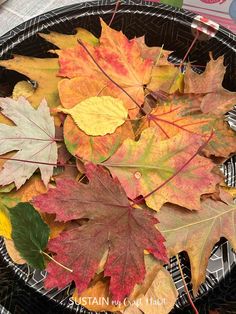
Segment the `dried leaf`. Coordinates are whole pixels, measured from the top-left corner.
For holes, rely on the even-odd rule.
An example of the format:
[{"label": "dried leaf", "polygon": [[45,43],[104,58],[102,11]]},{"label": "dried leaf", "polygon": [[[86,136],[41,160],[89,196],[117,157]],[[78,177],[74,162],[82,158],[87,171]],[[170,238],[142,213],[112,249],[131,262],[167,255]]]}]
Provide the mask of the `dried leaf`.
[{"label": "dried leaf", "polygon": [[212,113],[216,115],[220,115],[222,120],[222,115],[233,108],[235,106],[236,102],[236,93],[225,90],[222,88],[223,89],[217,92],[211,93],[210,93],[204,96],[200,105],[202,112],[208,114],[208,113]]},{"label": "dried leaf", "polygon": [[220,56],[218,59],[214,60],[211,55],[211,60],[207,63],[205,70],[201,75],[193,71],[190,64],[187,65],[186,71],[184,77],[184,93],[190,93],[201,94],[214,93],[221,89],[222,89],[222,83],[224,76],[226,68],[223,64],[224,56]]},{"label": "dried leaf", "polygon": [[[133,40],[128,40],[124,34],[110,28],[101,20],[102,28],[102,33],[100,39],[100,45],[97,47],[88,47],[89,51],[98,64],[102,67],[109,77],[123,87],[141,106],[144,100],[144,86],[149,82],[152,65],[152,60],[144,60],[140,57],[141,53],[141,50],[138,44]],[[101,71],[93,61],[89,55],[82,46],[76,46],[78,47],[67,49],[62,51],[58,51],[59,57],[60,69],[59,74],[64,77],[72,78],[77,77],[84,76],[96,78],[97,75],[101,75]],[[138,112],[138,108],[136,108],[136,112],[132,112],[133,116]],[[132,103],[130,109],[134,109],[134,103]],[[106,77],[106,81],[111,82]]]},{"label": "dried leaf", "polygon": [[57,160],[57,146],[55,140],[55,129],[52,116],[50,116],[49,109],[45,100],[41,102],[41,103],[37,110],[31,107],[30,103],[21,96],[17,101],[7,98],[0,98],[0,106],[2,109],[2,113],[10,119],[17,125],[11,126],[0,124],[1,141],[0,154],[2,155],[8,152],[17,150],[18,152],[14,155],[14,159],[18,159],[18,161],[12,159],[6,161],[0,174],[0,185],[6,185],[14,182],[17,188],[20,188],[33,174],[38,167],[40,169],[43,182],[47,185],[53,172],[53,164],[56,164]]},{"label": "dried leaf", "polygon": [[[135,301],[138,307],[143,313],[148,314],[158,313],[159,314],[167,314],[171,311],[174,306],[178,296],[178,292],[176,288],[172,278],[170,274],[166,269],[162,267],[158,272],[151,286],[148,290],[147,293]],[[129,314],[129,307],[125,312],[125,314]]]},{"label": "dried leaf", "polygon": [[173,256],[182,251],[186,251],[188,254],[190,259],[193,289],[196,294],[200,284],[204,282],[205,278],[205,273],[208,262],[213,246],[219,241],[221,237],[226,237],[235,251],[236,247],[236,236],[235,232],[236,214],[236,205],[232,203],[229,205],[222,202],[207,199],[203,201],[201,211],[190,212],[183,208],[172,205],[165,205],[157,215],[160,222],[159,228],[166,238],[169,257]]},{"label": "dried leaf", "polygon": [[15,101],[16,100],[21,96],[28,98],[33,95],[34,91],[32,84],[27,81],[19,81],[15,86],[13,90],[12,97]]},{"label": "dried leaf", "polygon": [[[130,198],[134,199],[140,195],[144,196],[149,195],[145,200],[147,205],[154,210],[158,211],[164,203],[170,202],[195,210],[201,209],[200,198],[202,194],[211,193],[215,191],[215,185],[221,181],[220,176],[213,174],[214,164],[208,159],[198,155],[191,159],[197,152],[202,143],[201,138],[197,135],[185,133],[179,134],[167,140],[160,141],[155,128],[149,128],[144,130],[139,141],[135,142],[130,139],[125,140],[123,144],[113,156],[103,163],[111,172],[113,176],[118,178]],[[166,184],[163,183],[174,175],[177,171],[181,171]],[[158,191],[152,193],[158,186],[162,186]]]},{"label": "dried leaf", "polygon": [[[110,290],[113,300],[121,301],[130,294],[135,284],[143,281],[145,274],[145,270],[143,258],[143,250],[146,249],[158,259],[166,261],[163,239],[160,233],[154,231],[154,226],[157,222],[149,212],[138,208],[131,207],[123,189],[118,181],[112,179],[107,171],[89,163],[86,174],[89,180],[89,184],[84,184],[71,180],[57,181],[57,189],[50,189],[48,193],[37,197],[34,201],[34,205],[39,208],[41,212],[56,213],[57,221],[67,221],[84,218],[89,219],[87,223],[61,233],[59,237],[49,241],[49,251],[56,253],[56,260],[64,265],[68,265],[74,272],[69,272],[52,262],[47,265],[48,275],[46,282],[46,287],[63,287],[74,279],[79,294],[86,289],[94,275],[105,252],[109,250],[104,272],[105,277],[111,277]],[[63,201],[63,209],[61,205]]]},{"label": "dried leaf", "polygon": [[56,107],[60,105],[60,103],[57,86],[61,78],[57,76],[58,70],[59,70],[58,59],[56,58],[36,58],[32,57],[15,55],[13,59],[7,60],[0,60],[0,66],[6,67],[7,69],[16,71],[20,73],[37,82],[37,87],[34,92],[31,96],[27,98],[30,102],[34,108],[37,108],[42,100],[45,98],[50,108]]},{"label": "dried leaf", "polygon": [[74,107],[70,109],[59,109],[60,111],[65,113],[70,114],[77,126],[88,135],[99,136],[114,133],[117,127],[121,126],[125,122],[128,115],[128,111],[125,108],[122,101],[116,98],[109,96],[103,96],[99,97],[91,97],[81,102]]},{"label": "dried leaf", "polygon": [[236,151],[236,133],[231,130],[227,122],[223,121],[222,117],[219,117],[212,114],[204,115],[199,112],[193,113],[187,109],[191,106],[191,100],[187,105],[181,98],[174,101],[157,106],[150,114],[149,117],[143,118],[138,130],[136,131],[138,136],[146,127],[155,127],[157,134],[160,139],[167,139],[172,137],[179,133],[185,132],[190,134],[199,134],[205,141],[213,129],[214,131],[213,136],[208,145],[204,149],[203,151],[206,156],[227,157],[232,153]]},{"label": "dried leaf", "polygon": [[[134,116],[137,111],[137,107],[131,99],[119,88],[110,81],[108,81],[102,73],[97,73],[96,76],[92,77],[81,76],[70,79],[64,79],[59,82],[58,87],[61,102],[64,108],[72,108],[80,102],[90,97],[95,96],[110,96],[122,100],[125,106],[129,111],[129,115]],[[129,93],[129,86],[124,89]],[[91,81],[93,82],[91,85]]]},{"label": "dried leaf", "polygon": [[55,32],[50,32],[49,34],[39,33],[39,36],[43,38],[47,41],[55,45],[56,46],[61,49],[65,49],[74,47],[79,44],[78,43],[78,39],[82,40],[86,43],[96,46],[99,42],[99,40],[91,33],[87,30],[82,28],[76,28],[76,33],[72,35],[70,34],[63,34]]}]

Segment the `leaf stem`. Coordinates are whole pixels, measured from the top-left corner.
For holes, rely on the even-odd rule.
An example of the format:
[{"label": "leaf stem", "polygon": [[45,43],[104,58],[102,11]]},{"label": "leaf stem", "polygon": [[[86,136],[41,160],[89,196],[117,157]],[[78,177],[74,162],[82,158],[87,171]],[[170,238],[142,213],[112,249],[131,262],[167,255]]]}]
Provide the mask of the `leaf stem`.
[{"label": "leaf stem", "polygon": [[52,257],[50,255],[43,251],[40,251],[41,254],[44,255],[51,260],[61,267],[68,271],[72,273],[74,271],[70,269],[57,261]]},{"label": "leaf stem", "polygon": [[78,43],[80,44],[90,57],[95,64],[100,70],[111,82],[125,93],[134,103],[140,110],[142,113],[146,115],[146,113],[144,109],[139,104],[128,92],[115,81],[109,76],[97,62],[93,56],[85,45],[80,38],[79,40],[78,38]]},{"label": "leaf stem", "polygon": [[116,3],[113,13],[113,14],[110,21],[108,25],[110,27],[114,19],[120,4],[120,0],[117,0]]},{"label": "leaf stem", "polygon": [[66,167],[64,166],[72,167],[76,167],[76,165],[74,164],[70,164],[62,163],[64,164],[56,163],[52,163],[36,161],[27,160],[15,158],[11,158],[5,157],[0,156],[0,161],[1,159],[4,160],[11,160],[19,162],[29,163],[34,164],[45,165],[59,167],[57,166]]},{"label": "leaf stem", "polygon": [[184,56],[184,57],[180,63],[179,66],[181,69],[188,56],[193,47],[198,39],[200,34],[198,30],[197,30],[196,34],[192,42]]},{"label": "leaf stem", "polygon": [[198,149],[191,157],[191,158],[186,161],[176,172],[161,184],[155,189],[149,193],[135,201],[131,204],[131,206],[142,203],[144,200],[159,190],[168,183],[174,178],[193,160],[206,146],[212,138],[214,133],[213,130],[212,131],[209,137],[208,138]]},{"label": "leaf stem", "polygon": [[[179,64],[178,67],[180,68],[180,72],[182,71],[182,68],[190,52],[194,46],[199,37],[200,34],[198,30],[197,30],[196,34],[192,42],[184,56],[182,60]],[[175,82],[179,74],[179,73],[177,73],[172,80],[169,90],[171,90],[171,88]]]},{"label": "leaf stem", "polygon": [[181,265],[178,254],[177,253],[176,257],[181,276],[184,286],[184,288],[186,293],[191,306],[193,309],[194,310],[195,314],[199,314],[199,313],[193,302],[190,294],[185,280],[183,271]]}]

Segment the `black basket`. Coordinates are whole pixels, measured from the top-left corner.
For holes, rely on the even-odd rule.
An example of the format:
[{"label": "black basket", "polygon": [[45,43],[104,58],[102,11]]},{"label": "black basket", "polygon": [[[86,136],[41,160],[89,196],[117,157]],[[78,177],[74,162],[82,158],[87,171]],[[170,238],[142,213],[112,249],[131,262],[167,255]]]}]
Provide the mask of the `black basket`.
[{"label": "black basket", "polygon": [[[9,58],[13,53],[39,57],[50,57],[49,49],[55,48],[52,44],[48,43],[38,36],[38,32],[54,31],[64,33],[72,33],[75,28],[79,26],[87,29],[97,36],[101,35],[100,30],[99,16],[103,18],[106,22],[110,22],[115,5],[115,1],[97,1],[67,6],[38,16],[18,26],[0,38],[0,58],[5,59]],[[127,0],[122,2],[112,24],[113,29],[121,30],[130,38],[146,35],[146,44],[153,46],[160,46],[164,44],[164,48],[173,52],[170,57],[171,61],[181,60],[192,42],[194,37],[193,22],[196,16],[194,13],[157,3]],[[203,35],[202,40],[197,41],[189,56],[189,60],[198,65],[205,65],[209,59],[209,51],[213,53],[214,58],[224,54],[227,69],[223,84],[229,90],[236,91],[236,36],[220,26],[213,37]],[[39,306],[28,313],[61,313],[62,308],[67,308],[72,313],[92,313],[74,303],[70,298],[70,293],[68,295],[68,287],[60,291],[54,289],[46,291],[43,283],[46,273],[31,269],[27,265],[19,266],[12,263],[6,251],[3,240],[0,240],[0,252],[4,265],[11,269],[27,286],[45,296],[48,300],[57,305],[57,310],[47,311]],[[207,269],[206,281],[200,288],[196,301],[200,300],[216,289],[231,273],[236,263],[236,257],[227,241],[222,238],[212,252]],[[184,291],[183,282],[175,259],[173,257],[168,268],[173,277],[179,292],[179,297],[175,307],[175,312],[181,309],[187,314],[188,300]],[[235,186],[236,164],[236,159],[233,157],[222,166],[228,185]],[[14,72],[0,68],[0,83],[5,81],[12,82],[12,86],[23,77]],[[181,261],[188,285],[191,291],[190,279],[191,275],[188,257],[182,253]],[[231,124],[234,124],[234,111],[231,115]],[[196,71],[200,71],[201,68],[196,67]],[[0,303],[4,302],[0,297]]]}]

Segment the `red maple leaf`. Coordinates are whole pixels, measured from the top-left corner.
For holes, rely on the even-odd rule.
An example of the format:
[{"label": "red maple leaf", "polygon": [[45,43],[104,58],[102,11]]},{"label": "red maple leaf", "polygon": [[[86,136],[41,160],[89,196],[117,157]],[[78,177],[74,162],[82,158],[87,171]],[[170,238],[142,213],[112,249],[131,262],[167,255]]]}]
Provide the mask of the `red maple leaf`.
[{"label": "red maple leaf", "polygon": [[73,179],[58,180],[56,188],[51,189],[45,194],[39,196],[34,199],[34,205],[44,212],[56,214],[57,220],[64,221],[86,218],[89,222],[62,233],[58,237],[49,241],[48,249],[55,254],[56,261],[71,269],[72,273],[61,267],[54,262],[50,262],[47,267],[48,275],[46,282],[46,288],[57,287],[61,288],[74,280],[79,293],[87,288],[97,269],[104,255],[108,252],[106,263],[104,267],[104,275],[110,277],[110,291],[114,300],[121,301],[130,294],[135,285],[142,282],[145,276],[144,249],[148,251],[156,258],[165,262],[167,261],[164,239],[154,225],[159,222],[149,211],[134,207],[130,205],[124,190],[117,179],[113,179],[108,172],[101,167],[89,163],[86,167],[86,174],[89,180],[88,184],[79,183]]}]

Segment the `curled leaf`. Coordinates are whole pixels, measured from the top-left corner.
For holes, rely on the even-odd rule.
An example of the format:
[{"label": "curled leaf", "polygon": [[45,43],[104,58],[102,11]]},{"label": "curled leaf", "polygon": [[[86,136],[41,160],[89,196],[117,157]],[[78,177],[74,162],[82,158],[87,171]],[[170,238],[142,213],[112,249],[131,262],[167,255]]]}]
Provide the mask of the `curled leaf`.
[{"label": "curled leaf", "polygon": [[19,81],[15,86],[13,90],[12,97],[15,101],[16,100],[21,96],[27,98],[33,95],[34,91],[32,84],[27,81]]}]

